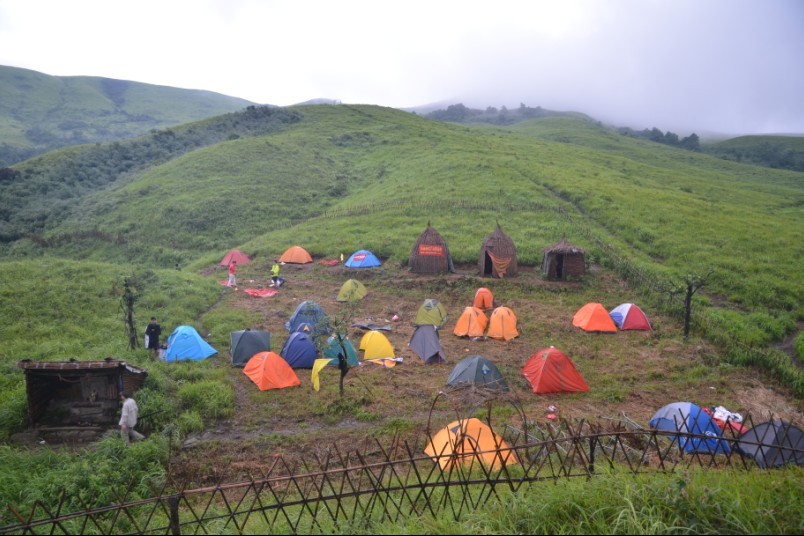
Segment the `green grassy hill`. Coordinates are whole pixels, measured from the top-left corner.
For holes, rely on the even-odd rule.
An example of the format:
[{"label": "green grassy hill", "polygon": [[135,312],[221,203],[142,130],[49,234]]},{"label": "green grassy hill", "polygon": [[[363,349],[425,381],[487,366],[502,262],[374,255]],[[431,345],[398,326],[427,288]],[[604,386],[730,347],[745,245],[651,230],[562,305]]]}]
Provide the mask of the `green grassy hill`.
[{"label": "green grassy hill", "polygon": [[0,65],[0,168],[58,147],[87,143],[104,142],[135,137],[150,131],[186,123],[240,109],[253,104],[248,101],[207,91],[182,89],[107,78],[82,76],[52,76],[21,68]]},{"label": "green grassy hill", "polygon": [[[1,185],[0,228],[0,436],[4,441],[24,425],[25,389],[17,360],[120,357],[149,369],[148,383],[138,396],[144,412],[157,413],[154,441],[130,450],[132,478],[140,478],[137,467],[169,453],[168,438],[182,438],[225,421],[249,439],[211,444],[172,459],[172,466],[202,483],[210,466],[299,446],[300,453],[361,431],[339,425],[350,418],[384,440],[401,430],[420,431],[428,403],[443,385],[438,371],[407,359],[396,375],[368,366],[349,374],[348,396],[341,400],[330,376],[319,394],[306,387],[287,393],[257,393],[227,361],[228,333],[248,325],[269,329],[280,349],[284,322],[300,301],[314,297],[333,310],[332,297],[347,273],[317,265],[285,269],[291,284],[277,297],[263,302],[219,285],[218,261],[229,248],[238,247],[255,260],[240,272],[241,281],[265,282],[269,263],[291,245],[302,245],[318,259],[369,248],[384,260],[383,269],[363,275],[371,291],[358,313],[378,319],[395,313],[410,315],[424,297],[439,296],[455,314],[480,284],[493,284],[498,297],[518,310],[523,336],[510,344],[467,341],[444,334],[451,364],[471,348],[494,357],[506,376],[517,377],[522,361],[540,345],[561,343],[595,387],[593,393],[560,398],[563,414],[582,418],[620,411],[625,405],[642,416],[657,404],[685,398],[800,416],[804,376],[790,355],[802,357],[802,336],[793,353],[774,348],[795,338],[804,316],[801,273],[804,173],[755,167],[623,136],[583,117],[544,117],[508,126],[451,124],[377,106],[318,105],[289,108],[254,107],[122,141],[62,149],[12,166],[17,173]],[[34,502],[45,491],[53,496],[107,484],[99,476],[93,485],[70,452],[54,453],[45,460],[0,444],[0,501]],[[185,366],[152,362],[143,349],[127,349],[120,306],[125,278],[134,283],[138,323],[155,313],[167,331],[180,324],[194,324],[221,353],[214,359]],[[569,327],[571,313],[589,300],[612,304],[637,300],[650,307],[657,329],[651,333],[600,338]],[[499,224],[516,244],[524,275],[499,282],[473,276],[480,243]],[[410,248],[429,222],[444,236],[461,273],[449,276],[418,277],[405,269]],[[547,282],[539,275],[543,249],[564,237],[587,250],[588,276],[568,284]],[[696,325],[691,342],[681,339],[678,290],[687,276],[711,271],[711,277],[695,301]],[[91,458],[111,467],[110,439]],[[529,416],[542,417],[544,399],[526,399]],[[404,349],[407,333],[400,322],[393,344]],[[20,473],[27,460],[37,461],[32,475]],[[515,391],[531,396],[520,384],[512,382]],[[390,397],[400,400],[389,412]]]},{"label": "green grassy hill", "polygon": [[704,150],[709,153],[727,159],[739,162],[799,171],[804,171],[804,137],[798,136],[779,136],[766,135],[762,136],[743,136],[705,145]]}]

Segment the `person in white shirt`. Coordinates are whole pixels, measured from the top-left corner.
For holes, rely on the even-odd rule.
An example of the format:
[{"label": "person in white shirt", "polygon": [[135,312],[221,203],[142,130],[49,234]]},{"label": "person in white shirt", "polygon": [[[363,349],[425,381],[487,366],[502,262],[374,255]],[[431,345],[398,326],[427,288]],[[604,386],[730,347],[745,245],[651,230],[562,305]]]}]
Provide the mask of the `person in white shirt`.
[{"label": "person in white shirt", "polygon": [[125,443],[129,444],[131,440],[137,441],[145,439],[143,435],[134,430],[137,423],[138,413],[138,407],[135,400],[126,392],[122,391],[120,394],[120,398],[123,403],[121,418],[119,423],[121,432],[121,436]]}]

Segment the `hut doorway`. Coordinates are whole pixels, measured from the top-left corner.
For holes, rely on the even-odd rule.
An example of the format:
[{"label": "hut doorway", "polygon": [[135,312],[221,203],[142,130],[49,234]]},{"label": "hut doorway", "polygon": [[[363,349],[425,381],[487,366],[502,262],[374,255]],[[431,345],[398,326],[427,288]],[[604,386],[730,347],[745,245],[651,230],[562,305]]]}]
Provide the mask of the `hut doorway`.
[{"label": "hut doorway", "polygon": [[493,273],[493,263],[491,258],[488,252],[484,252],[484,259],[482,275],[485,276],[491,276]]},{"label": "hut doorway", "polygon": [[559,253],[556,258],[556,277],[559,279],[563,279],[564,263],[564,254]]}]

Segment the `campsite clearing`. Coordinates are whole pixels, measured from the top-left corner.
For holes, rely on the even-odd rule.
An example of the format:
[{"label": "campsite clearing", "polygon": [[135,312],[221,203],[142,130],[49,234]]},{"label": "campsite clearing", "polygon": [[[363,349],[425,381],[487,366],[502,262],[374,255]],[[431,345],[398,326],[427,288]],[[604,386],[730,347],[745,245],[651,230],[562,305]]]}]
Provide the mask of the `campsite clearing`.
[{"label": "campsite clearing", "polygon": [[[719,358],[717,348],[694,337],[684,343],[681,322],[650,309],[653,331],[621,331],[611,334],[589,333],[572,326],[573,315],[583,305],[594,300],[609,308],[638,299],[623,282],[593,265],[582,281],[547,281],[534,267],[520,266],[517,277],[501,280],[478,277],[475,265],[456,266],[456,273],[433,275],[415,274],[388,261],[374,270],[360,271],[315,263],[285,267],[288,284],[272,297],[259,298],[226,289],[218,307],[248,309],[261,323],[242,327],[270,332],[272,350],[278,352],[289,335],[284,325],[301,303],[311,300],[320,305],[330,320],[350,318],[348,334],[356,348],[366,330],[351,326],[355,322],[392,326],[390,331],[382,331],[403,361],[390,368],[365,363],[348,371],[343,399],[338,394],[339,368],[329,365],[320,375],[321,391],[313,391],[310,370],[296,369],[301,386],[261,392],[231,361],[226,348],[212,358],[228,370],[236,395],[234,415],[187,441],[172,466],[180,475],[198,483],[238,479],[261,474],[280,454],[288,464],[319,453],[337,443],[348,450],[366,441],[401,434],[416,438],[424,433],[429,419],[433,433],[457,418],[485,417],[491,407],[492,422],[519,425],[514,405],[521,407],[531,422],[546,423],[549,406],[555,406],[558,418],[608,421],[624,416],[646,427],[655,410],[675,401],[690,401],[704,406],[721,405],[761,422],[770,416],[804,423],[804,403],[754,370],[727,365]],[[474,340],[454,336],[453,329],[461,312],[472,303],[478,287],[491,288],[496,304],[509,307],[517,317],[520,336],[511,340]],[[554,345],[567,354],[589,384],[590,392],[535,395],[520,371],[536,350]],[[488,405],[467,391],[452,392],[429,411],[438,393],[449,392],[445,382],[458,361],[475,353],[493,361],[507,381],[511,391]],[[438,299],[449,315],[439,332],[446,363],[427,366],[407,345],[415,329],[413,321],[425,298]],[[337,295],[345,280],[357,278],[369,292],[358,302],[337,302]],[[268,286],[270,265],[258,260],[242,270],[253,287]]]}]

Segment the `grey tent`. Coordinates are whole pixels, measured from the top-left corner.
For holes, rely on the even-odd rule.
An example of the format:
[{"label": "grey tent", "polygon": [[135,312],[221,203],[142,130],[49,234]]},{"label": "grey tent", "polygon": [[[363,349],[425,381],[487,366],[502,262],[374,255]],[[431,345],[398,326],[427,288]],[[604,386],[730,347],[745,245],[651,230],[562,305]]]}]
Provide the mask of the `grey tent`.
[{"label": "grey tent", "polygon": [[408,344],[409,348],[415,353],[427,364],[436,364],[445,362],[443,351],[441,347],[439,336],[435,326],[429,324],[427,325],[419,325],[415,330]]},{"label": "grey tent", "polygon": [[451,387],[460,387],[475,386],[508,391],[508,387],[507,383],[497,368],[492,362],[480,355],[473,355],[465,358],[456,364],[447,381],[447,385]]},{"label": "grey tent", "polygon": [[737,451],[754,459],[760,468],[778,467],[789,464],[794,465],[804,465],[804,434],[801,429],[787,422],[780,420],[774,420],[757,425],[741,436],[735,447]]},{"label": "grey tent", "polygon": [[230,333],[230,351],[232,362],[232,366],[240,367],[244,367],[253,355],[265,351],[270,351],[270,333],[258,330],[244,329],[246,330],[235,331]]}]

